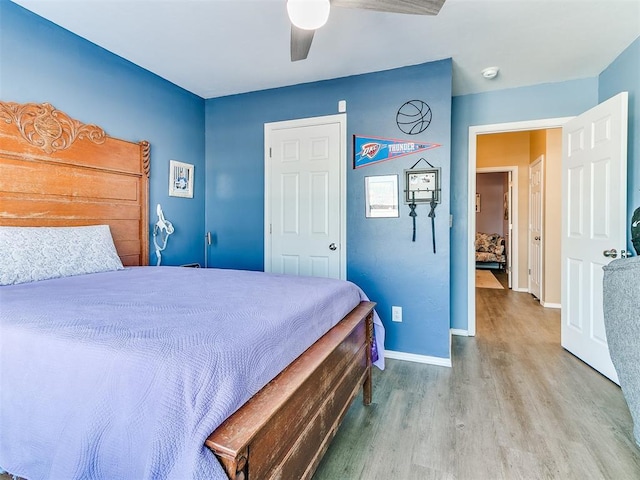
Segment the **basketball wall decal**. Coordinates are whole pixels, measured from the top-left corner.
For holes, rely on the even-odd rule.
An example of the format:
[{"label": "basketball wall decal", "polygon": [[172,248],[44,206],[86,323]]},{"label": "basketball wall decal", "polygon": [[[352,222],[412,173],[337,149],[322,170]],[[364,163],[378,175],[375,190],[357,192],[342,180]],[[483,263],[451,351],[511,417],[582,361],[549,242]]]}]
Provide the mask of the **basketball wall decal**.
[{"label": "basketball wall decal", "polygon": [[397,127],[405,134],[414,135],[418,134],[427,129],[431,122],[432,118],[432,112],[429,106],[424,102],[420,100],[410,100],[402,105],[399,109],[396,116]]}]

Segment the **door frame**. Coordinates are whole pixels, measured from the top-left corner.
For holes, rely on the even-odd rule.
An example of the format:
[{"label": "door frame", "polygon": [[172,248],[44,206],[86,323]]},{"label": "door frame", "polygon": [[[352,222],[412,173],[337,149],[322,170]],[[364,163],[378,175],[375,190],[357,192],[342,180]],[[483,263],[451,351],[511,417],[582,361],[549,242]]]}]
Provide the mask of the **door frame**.
[{"label": "door frame", "polygon": [[[531,239],[532,211],[531,175],[532,167],[540,162],[541,177],[540,210],[540,256],[538,260],[539,264],[540,288],[538,301],[544,305],[544,243],[544,214],[545,184],[544,180],[545,172],[545,154],[540,154],[533,162],[529,164],[529,198],[528,227],[528,269],[531,269],[533,262],[533,253],[531,249]],[[531,273],[528,276],[528,290],[531,294]]]},{"label": "door frame", "polygon": [[[494,167],[483,167],[475,169],[476,174],[489,173],[504,173],[511,174],[511,181],[513,185],[509,186],[512,194],[511,199],[510,217],[511,221],[510,242],[510,247],[505,243],[505,248],[507,255],[507,260],[508,280],[509,288],[513,288],[513,281],[517,276],[519,270],[518,255],[513,254],[514,250],[518,253],[518,229],[513,227],[519,223],[518,212],[518,182],[513,180],[518,178],[518,166],[498,166]],[[473,248],[474,252],[474,272],[475,270],[475,248]],[[474,275],[474,293],[475,291],[475,273]],[[475,214],[474,216],[474,227],[475,225]],[[475,234],[473,240],[475,244]]]},{"label": "door frame", "polygon": [[270,227],[271,223],[271,189],[270,148],[272,131],[279,130],[306,127],[335,123],[339,124],[340,135],[339,156],[340,154],[339,165],[340,181],[339,192],[340,232],[339,236],[340,246],[339,250],[340,260],[340,279],[347,280],[347,263],[346,259],[347,245],[346,236],[347,218],[347,204],[346,200],[347,184],[347,113],[340,114],[312,117],[265,123],[264,128],[264,244],[263,252],[265,271],[269,271],[266,265],[270,265],[271,239]]},{"label": "door frame", "polygon": [[560,117],[556,118],[543,119],[472,126],[469,127],[468,154],[468,207],[467,211],[468,225],[468,246],[467,259],[468,293],[467,300],[468,310],[467,335],[475,337],[476,331],[475,272],[475,231],[476,227],[475,216],[475,196],[476,192],[475,175],[477,163],[476,159],[477,149],[477,137],[484,134],[501,133],[556,128],[562,127],[568,121],[575,117]]}]

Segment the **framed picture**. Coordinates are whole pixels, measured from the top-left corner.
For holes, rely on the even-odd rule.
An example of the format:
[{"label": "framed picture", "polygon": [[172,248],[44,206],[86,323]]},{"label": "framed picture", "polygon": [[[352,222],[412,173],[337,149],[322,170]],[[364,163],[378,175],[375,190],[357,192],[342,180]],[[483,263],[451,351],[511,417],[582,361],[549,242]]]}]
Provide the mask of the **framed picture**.
[{"label": "framed picture", "polygon": [[180,162],[174,160],[170,160],[169,185],[169,196],[189,198],[193,198],[194,165]]},{"label": "framed picture", "polygon": [[365,177],[365,193],[366,211],[365,213],[367,218],[388,218],[399,217],[398,196],[398,175],[384,175],[382,176],[371,176]]},{"label": "framed picture", "polygon": [[430,203],[433,199],[436,203],[440,203],[440,168],[432,168],[423,170],[409,169],[405,171],[405,203]]},{"label": "framed picture", "polygon": [[481,195],[480,193],[476,193],[475,205],[475,209],[476,213],[482,212],[481,211]]}]

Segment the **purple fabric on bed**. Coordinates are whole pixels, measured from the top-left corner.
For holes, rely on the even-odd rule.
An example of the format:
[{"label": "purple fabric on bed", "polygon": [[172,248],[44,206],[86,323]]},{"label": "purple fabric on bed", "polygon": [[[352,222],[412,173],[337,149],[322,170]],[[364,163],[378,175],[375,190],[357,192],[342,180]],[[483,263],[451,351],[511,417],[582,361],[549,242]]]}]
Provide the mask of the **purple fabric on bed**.
[{"label": "purple fabric on bed", "polygon": [[11,473],[31,479],[183,479],[226,478],[216,458],[202,445],[208,435],[227,417],[366,297],[355,284],[338,280],[272,275],[259,272],[168,267],[139,267],[119,271],[84,275],[12,286],[0,287],[0,466]]}]

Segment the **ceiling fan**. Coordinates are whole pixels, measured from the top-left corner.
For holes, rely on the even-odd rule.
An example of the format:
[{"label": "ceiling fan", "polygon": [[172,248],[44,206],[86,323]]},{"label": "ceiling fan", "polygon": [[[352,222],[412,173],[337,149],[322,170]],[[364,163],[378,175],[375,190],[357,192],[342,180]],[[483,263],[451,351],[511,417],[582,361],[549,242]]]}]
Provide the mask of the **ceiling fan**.
[{"label": "ceiling fan", "polygon": [[383,12],[422,15],[437,15],[446,0],[287,0],[287,9],[291,23],[291,62],[307,59],[315,31],[324,25],[328,19],[331,7],[339,7],[365,9]]}]

